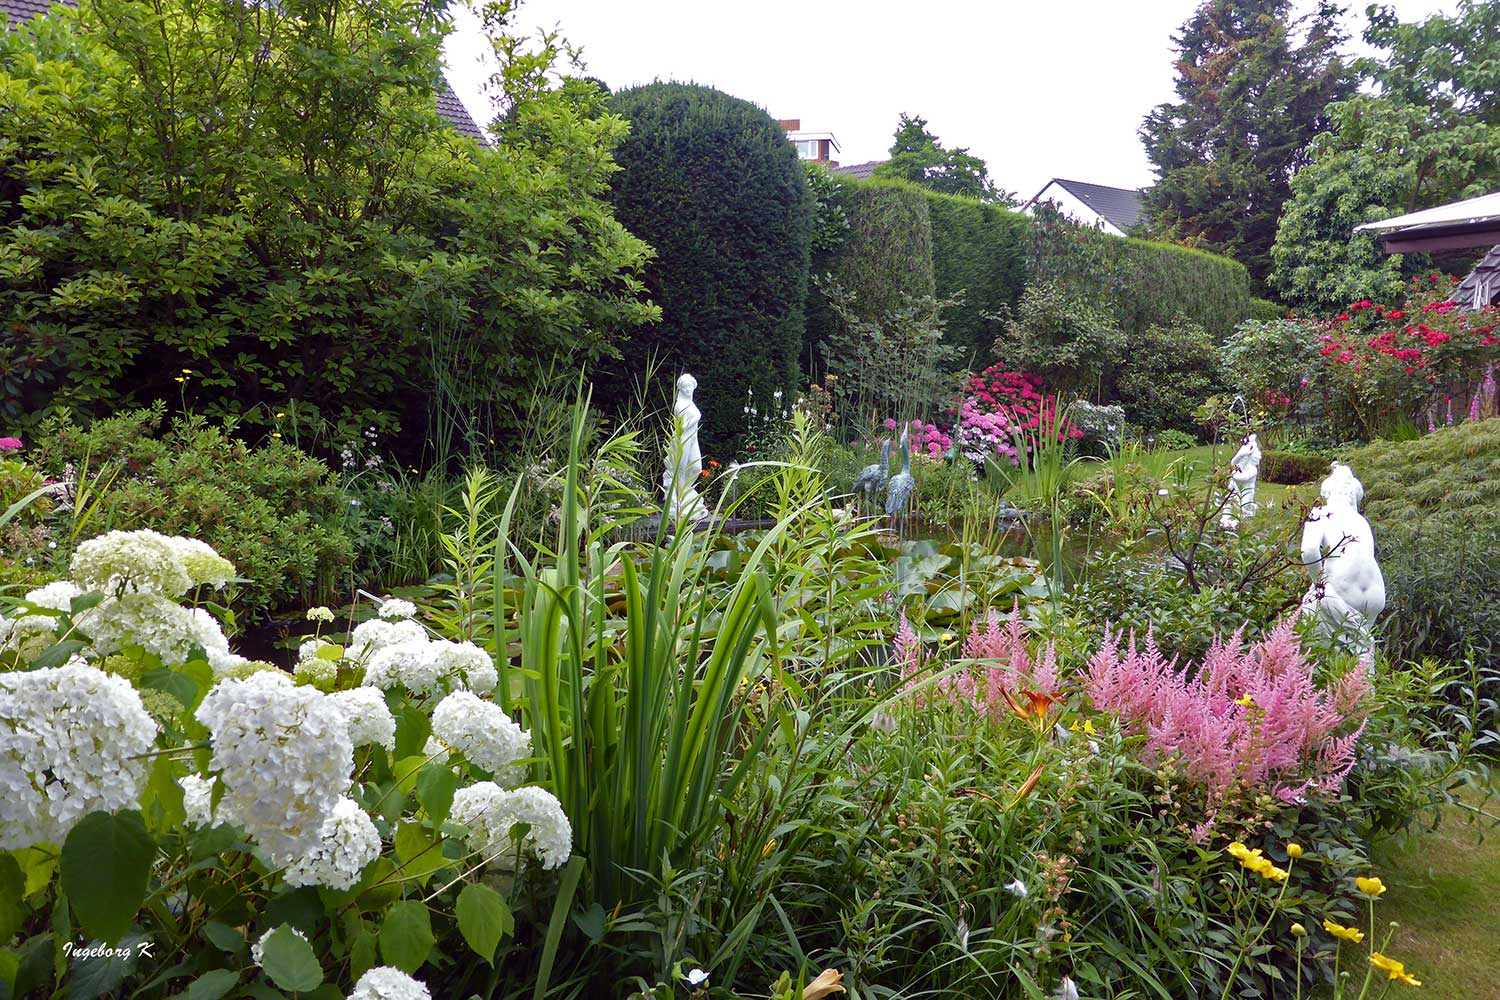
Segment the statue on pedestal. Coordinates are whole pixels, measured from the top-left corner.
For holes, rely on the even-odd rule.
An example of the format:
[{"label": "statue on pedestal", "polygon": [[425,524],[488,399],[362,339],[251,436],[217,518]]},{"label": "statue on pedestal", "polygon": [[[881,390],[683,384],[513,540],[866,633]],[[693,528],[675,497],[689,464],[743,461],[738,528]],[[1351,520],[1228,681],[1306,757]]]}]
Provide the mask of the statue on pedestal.
[{"label": "statue on pedestal", "polygon": [[1365,659],[1373,670],[1373,624],[1386,603],[1385,584],[1377,560],[1372,528],[1359,509],[1364,493],[1363,486],[1348,466],[1335,461],[1319,492],[1325,504],[1312,510],[1302,532],[1301,558],[1313,581],[1301,603],[1302,612],[1314,614],[1329,635]]},{"label": "statue on pedestal", "polygon": [[677,392],[673,412],[673,434],[668,446],[662,484],[665,495],[665,512],[672,521],[697,521],[708,517],[708,509],[695,487],[704,467],[697,434],[702,415],[692,398],[698,382],[692,375],[685,373],[677,381]]}]

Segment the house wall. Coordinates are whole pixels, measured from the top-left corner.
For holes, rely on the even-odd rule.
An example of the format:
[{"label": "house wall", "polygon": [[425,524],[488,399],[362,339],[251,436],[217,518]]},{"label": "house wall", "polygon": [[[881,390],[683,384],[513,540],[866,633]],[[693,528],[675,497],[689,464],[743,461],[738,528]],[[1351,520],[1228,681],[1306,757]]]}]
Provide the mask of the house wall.
[{"label": "house wall", "polygon": [[[1051,183],[1037,196],[1036,201],[1054,201],[1064,214],[1086,225],[1101,225],[1104,232],[1117,236],[1123,237],[1127,235],[1097,213],[1086,204],[1055,183]],[[1025,211],[1031,215],[1029,206]]]}]

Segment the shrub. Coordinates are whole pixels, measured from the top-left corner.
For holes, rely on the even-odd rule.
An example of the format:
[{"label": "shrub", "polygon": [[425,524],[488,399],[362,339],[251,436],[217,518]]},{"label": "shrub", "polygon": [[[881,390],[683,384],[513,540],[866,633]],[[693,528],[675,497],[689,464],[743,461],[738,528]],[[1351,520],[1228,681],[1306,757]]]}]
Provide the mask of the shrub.
[{"label": "shrub", "polygon": [[0,349],[0,369],[22,381],[0,391],[0,414],[16,416],[59,405],[89,415],[160,399],[264,428],[282,411],[302,422],[302,432],[342,441],[372,425],[421,445],[438,376],[430,339],[447,330],[466,377],[462,403],[487,411],[496,430],[518,430],[513,414],[548,370],[592,362],[607,350],[613,332],[649,317],[637,277],[648,248],[614,222],[602,197],[624,122],[597,112],[596,99],[523,89],[505,73],[510,119],[493,148],[460,136],[436,114],[433,89],[448,21],[432,8],[379,1],[349,9],[331,0],[277,6],[100,0],[75,9],[59,4],[43,22],[0,38],[0,88],[8,95],[0,124],[0,322],[13,334]]},{"label": "shrub", "polygon": [[1484,668],[1500,669],[1500,608],[1493,596],[1500,592],[1500,545],[1500,419],[1490,419],[1439,430],[1410,442],[1377,442],[1349,454],[1348,461],[1366,487],[1364,511],[1374,530],[1388,595],[1388,609],[1380,621],[1392,656],[1458,659],[1471,650]]},{"label": "shrub", "polygon": [[1167,451],[1178,451],[1191,449],[1197,446],[1198,440],[1194,434],[1180,430],[1170,428],[1160,431],[1153,436],[1155,447]]},{"label": "shrub", "polygon": [[235,564],[246,581],[236,586],[232,607],[252,617],[292,603],[319,603],[338,593],[353,557],[352,542],[341,526],[345,503],[326,466],[278,438],[253,448],[196,415],[177,419],[164,429],[164,406],[131,411],[80,428],[64,415],[45,424],[38,437],[37,461],[56,475],[85,464],[114,478],[82,536],[149,527],[164,533],[204,539]]},{"label": "shrub", "polygon": [[950,313],[945,341],[959,350],[961,359],[969,365],[990,360],[994,337],[992,316],[1015,306],[1025,285],[1025,240],[1028,217],[1016,212],[968,198],[931,192],[926,195],[930,218],[932,264],[938,296],[963,298],[961,304]]},{"label": "shrub", "polygon": [[1251,298],[1248,319],[1258,321],[1267,322],[1285,318],[1288,312],[1287,308],[1273,301],[1257,298]]},{"label": "shrub", "polygon": [[1196,427],[1195,411],[1217,387],[1218,353],[1209,335],[1202,326],[1180,319],[1165,326],[1154,325],[1130,335],[1116,378],[1116,392],[1130,420],[1150,432],[1169,428],[1187,432]]},{"label": "shrub", "polygon": [[1259,471],[1259,481],[1288,485],[1296,485],[1320,480],[1328,474],[1331,458],[1323,454],[1308,454],[1278,450],[1269,450],[1264,452]]},{"label": "shrub", "polygon": [[795,392],[803,341],[813,204],[801,165],[780,127],[760,108],[711,88],[679,83],[657,83],[622,91],[613,97],[609,108],[632,123],[615,154],[621,169],[612,177],[610,199],[620,223],[655,247],[656,256],[646,269],[646,286],[661,311],[661,321],[636,331],[621,345],[622,359],[595,378],[600,398],[619,406],[628,402],[654,354],[673,378],[683,369],[697,376],[704,415],[702,434],[704,451],[729,452],[740,436],[737,402],[750,390],[760,399]]},{"label": "shrub", "polygon": [[1124,287],[1118,308],[1122,325],[1128,330],[1143,330],[1151,326],[1166,326],[1182,320],[1202,326],[1216,342],[1222,342],[1240,322],[1252,314],[1248,271],[1235,260],[1202,251],[1137,239],[1124,241]]},{"label": "shrub", "polygon": [[994,344],[995,355],[1007,368],[1033,373],[1062,398],[1096,395],[1106,371],[1119,358],[1126,340],[1110,311],[1070,293],[1062,286],[1049,281],[1031,285],[1025,291],[1004,333]]}]

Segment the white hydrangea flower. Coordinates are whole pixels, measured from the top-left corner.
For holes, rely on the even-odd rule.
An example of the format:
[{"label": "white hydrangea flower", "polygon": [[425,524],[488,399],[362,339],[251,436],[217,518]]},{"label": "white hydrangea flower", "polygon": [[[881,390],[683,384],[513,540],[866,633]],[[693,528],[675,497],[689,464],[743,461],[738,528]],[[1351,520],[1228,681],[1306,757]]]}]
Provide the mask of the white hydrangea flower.
[{"label": "white hydrangea flower", "polygon": [[422,750],[423,755],[439,763],[446,763],[450,756],[448,749],[435,737],[429,735]]},{"label": "white hydrangea flower", "polygon": [[159,657],[165,666],[179,666],[186,662],[195,646],[202,648],[216,677],[249,662],[230,651],[228,642],[218,621],[204,609],[184,607],[158,593],[127,593],[106,599],[80,619],[80,627],[90,638],[95,652],[107,656],[133,644]]},{"label": "white hydrangea flower", "polygon": [[394,967],[380,966],[368,970],[357,982],[347,1000],[432,1000],[429,991],[422,983]]},{"label": "white hydrangea flower", "polygon": [[[259,966],[263,963],[265,945],[268,939],[278,928],[272,928],[261,935],[259,939],[251,946],[251,957],[254,964]],[[298,937],[307,942],[307,936],[296,928],[289,925],[285,925]]]},{"label": "white hydrangea flower", "polygon": [[318,654],[322,650],[336,648],[335,644],[314,638],[305,641],[299,646],[298,661],[293,670],[294,676],[321,688],[331,686],[337,678],[338,661]]},{"label": "white hydrangea flower", "polygon": [[325,606],[316,606],[307,610],[305,614],[305,620],[312,621],[329,623],[335,620],[334,612]]},{"label": "white hydrangea flower", "polygon": [[498,675],[491,657],[482,649],[468,641],[457,642],[441,641],[433,644],[438,647],[435,658],[443,674],[454,679],[454,688],[465,687],[480,694],[488,694],[494,690],[498,680]]},{"label": "white hydrangea flower", "polygon": [[237,575],[233,563],[218,554],[211,546],[201,540],[179,536],[168,536],[167,541],[194,585],[207,585],[216,589],[221,588]]},{"label": "white hydrangea flower", "polygon": [[176,598],[186,594],[194,584],[172,538],[147,529],[132,531],[112,531],[81,543],[75,551],[70,567],[73,580],[86,589],[114,593],[127,592],[151,593]]},{"label": "white hydrangea flower", "polygon": [[60,846],[73,826],[86,814],[99,810],[112,812],[136,805],[147,773],[147,761],[138,758],[152,748],[158,730],[133,687],[124,679],[76,661],[58,668],[0,674],[0,851],[46,843]]},{"label": "white hydrangea flower", "polygon": [[458,691],[445,697],[434,710],[431,717],[433,735],[454,749],[463,753],[468,760],[495,775],[496,780],[505,786],[514,785],[524,777],[524,769],[515,763],[531,755],[530,736],[497,705],[483,700],[468,691]]},{"label": "white hydrangea flower", "polygon": [[29,662],[57,641],[56,627],[58,623],[56,618],[46,615],[24,615],[15,619],[7,619],[0,615],[0,652],[16,652],[23,662]]},{"label": "white hydrangea flower", "polygon": [[394,749],[396,724],[393,716],[381,692],[374,687],[361,687],[332,693],[330,697],[345,717],[351,741],[355,747],[376,743],[388,750]]},{"label": "white hydrangea flower", "polygon": [[391,598],[382,602],[377,610],[378,617],[384,619],[393,621],[413,618],[417,612],[416,606],[411,602],[403,599]]},{"label": "white hydrangea flower", "polygon": [[346,649],[346,655],[350,660],[363,661],[382,649],[409,642],[426,641],[427,631],[418,623],[409,619],[395,622],[388,622],[377,618],[362,623],[354,628]]},{"label": "white hydrangea flower", "polygon": [[217,819],[239,825],[278,863],[312,850],[318,844],[322,825],[352,783],[353,749],[345,716],[334,701],[314,688],[294,685],[285,673],[266,671],[241,679],[223,679],[208,692],[195,716],[210,732],[212,751],[211,765],[225,787]]},{"label": "white hydrangea flower", "polygon": [[210,827],[215,825],[212,807],[212,797],[213,783],[212,779],[190,774],[177,780],[184,793],[184,807],[187,825],[194,827]]},{"label": "white hydrangea flower", "polygon": [[29,591],[25,596],[24,600],[39,607],[61,611],[70,611],[73,598],[80,596],[85,592],[70,580],[57,580],[37,589]]},{"label": "white hydrangea flower", "polygon": [[377,829],[368,814],[352,799],[342,798],[320,829],[320,843],[316,848],[288,864],[283,873],[286,883],[295,886],[317,885],[341,891],[351,888],[359,882],[363,869],[381,854],[381,842]]},{"label": "white hydrangea flower", "polygon": [[567,861],[571,853],[572,828],[556,797],[541,788],[529,787],[507,790],[492,782],[480,782],[459,790],[454,797],[449,818],[469,829],[468,841],[472,849],[483,854],[502,867],[514,866],[516,855],[512,832],[516,824],[527,823],[530,828],[521,845],[535,856],[545,869],[555,869]]}]

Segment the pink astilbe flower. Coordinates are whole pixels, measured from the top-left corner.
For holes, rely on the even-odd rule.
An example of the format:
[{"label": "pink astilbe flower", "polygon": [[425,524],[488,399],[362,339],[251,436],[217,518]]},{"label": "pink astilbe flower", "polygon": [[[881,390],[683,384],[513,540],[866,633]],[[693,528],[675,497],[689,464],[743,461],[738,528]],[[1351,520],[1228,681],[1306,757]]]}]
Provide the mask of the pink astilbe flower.
[{"label": "pink astilbe flower", "polygon": [[1145,735],[1148,762],[1172,761],[1188,781],[1206,789],[1211,807],[1236,790],[1266,788],[1289,802],[1313,787],[1335,793],[1352,767],[1370,685],[1361,667],[1322,691],[1314,682],[1312,666],[1303,655],[1290,618],[1255,645],[1246,647],[1239,635],[1215,642],[1196,671],[1164,659],[1149,634],[1142,649],[1132,637],[1122,656],[1118,638],[1110,635],[1084,671],[1084,684],[1092,704],[1119,717],[1123,727]]},{"label": "pink astilbe flower", "polygon": [[[962,660],[975,661],[941,675],[933,684],[909,695],[919,707],[934,703],[945,703],[966,708],[994,723],[1015,710],[1011,698],[1026,694],[1045,695],[1048,703],[1058,693],[1059,685],[1054,644],[1048,643],[1035,656],[1027,649],[1027,633],[1017,610],[1003,627],[1000,614],[991,610],[983,623],[976,623],[964,641],[961,652]],[[920,643],[904,612],[899,615],[892,656],[903,677],[903,692],[912,692],[929,666]]]},{"label": "pink astilbe flower", "polygon": [[[900,670],[903,681],[902,692],[910,691],[919,681],[923,666],[924,656],[921,644],[903,609],[899,617],[898,626],[893,645],[894,660]],[[918,706],[926,703],[925,692],[918,692],[915,696]]]}]

